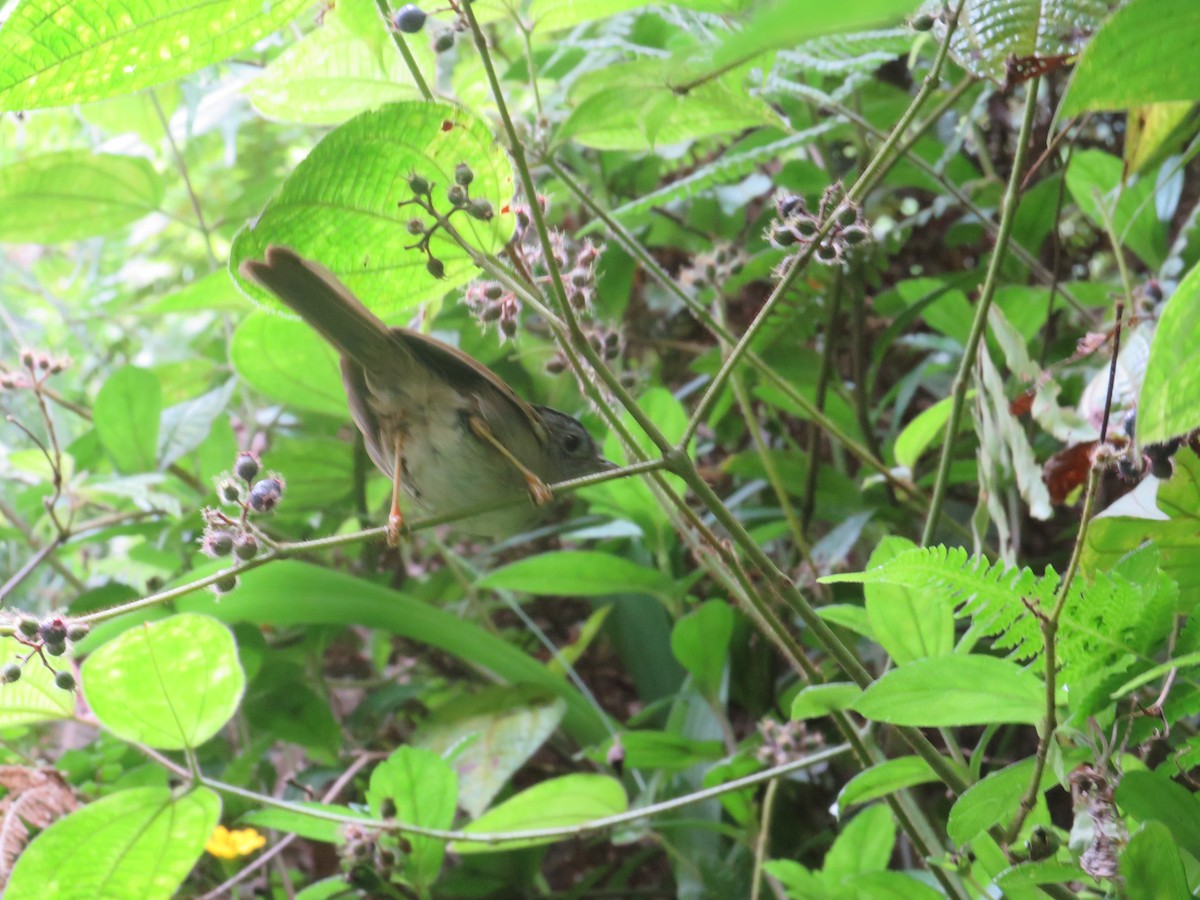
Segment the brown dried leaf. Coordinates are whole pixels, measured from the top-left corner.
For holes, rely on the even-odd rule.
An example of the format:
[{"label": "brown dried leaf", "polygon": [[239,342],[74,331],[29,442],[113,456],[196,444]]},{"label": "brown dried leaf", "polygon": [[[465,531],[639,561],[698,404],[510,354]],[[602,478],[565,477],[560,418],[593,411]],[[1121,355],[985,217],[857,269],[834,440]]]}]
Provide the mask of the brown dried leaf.
[{"label": "brown dried leaf", "polygon": [[1042,479],[1049,491],[1051,502],[1056,505],[1064,504],[1072,491],[1086,483],[1091,467],[1091,453],[1098,442],[1090,441],[1069,446],[1050,457],[1043,466]]},{"label": "brown dried leaf", "polygon": [[5,884],[18,857],[28,842],[30,828],[43,829],[79,806],[75,794],[60,774],[56,770],[9,765],[0,767],[0,786],[9,792],[0,799],[0,888]]}]

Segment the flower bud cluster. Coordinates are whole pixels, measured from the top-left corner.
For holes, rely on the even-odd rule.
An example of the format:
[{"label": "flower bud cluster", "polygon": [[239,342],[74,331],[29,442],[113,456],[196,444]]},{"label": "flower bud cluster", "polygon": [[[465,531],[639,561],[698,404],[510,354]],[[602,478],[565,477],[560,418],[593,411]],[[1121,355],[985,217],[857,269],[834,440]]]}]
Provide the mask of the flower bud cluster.
[{"label": "flower bud cluster", "polygon": [[24,665],[35,655],[39,656],[44,664],[55,673],[55,684],[62,690],[74,690],[76,685],[75,675],[69,670],[54,670],[45,657],[63,657],[68,651],[69,645],[85,639],[89,632],[89,626],[83,622],[73,622],[57,614],[40,619],[22,613],[8,623],[15,641],[31,649],[29,653],[15,661],[10,661],[0,666],[0,686],[16,682],[22,677]]},{"label": "flower bud cluster", "polygon": [[26,348],[20,351],[20,363],[23,368],[0,372],[0,390],[12,390],[29,388],[42,385],[49,376],[61,373],[73,364],[69,356],[54,356],[43,351]]}]

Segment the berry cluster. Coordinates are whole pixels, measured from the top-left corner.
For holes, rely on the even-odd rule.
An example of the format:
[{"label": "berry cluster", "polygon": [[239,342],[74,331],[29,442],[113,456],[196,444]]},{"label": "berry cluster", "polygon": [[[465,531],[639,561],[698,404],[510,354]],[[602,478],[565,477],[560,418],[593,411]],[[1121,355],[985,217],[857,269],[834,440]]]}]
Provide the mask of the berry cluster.
[{"label": "berry cluster", "polygon": [[[405,5],[393,13],[391,23],[396,30],[405,34],[415,34],[424,29],[428,16],[418,5],[409,3]],[[439,26],[433,40],[433,49],[438,53],[443,53],[454,46],[456,32],[466,30],[467,24],[461,15],[456,18],[453,26]]]},{"label": "berry cluster", "polygon": [[[620,333],[591,322],[596,291],[597,267],[602,249],[589,240],[570,242],[561,232],[551,231],[549,235],[553,262],[561,275],[569,304],[586,322],[589,341],[598,355],[610,360],[620,356],[624,343]],[[485,328],[495,322],[503,340],[513,338],[517,333],[521,302],[508,287],[498,282],[480,279],[469,285],[464,293],[464,302]],[[533,284],[548,288],[552,280],[541,242],[533,228],[529,206],[514,202],[513,209],[517,222],[516,234],[506,253]],[[557,352],[546,364],[547,371],[556,375],[566,368],[566,359]],[[536,199],[543,213],[547,212],[547,201],[541,196]]]},{"label": "berry cluster", "polygon": [[465,163],[459,163],[455,168],[454,183],[447,188],[445,196],[451,207],[450,211],[443,217],[436,210],[433,196],[434,184],[419,174],[411,173],[407,179],[413,198],[398,202],[398,206],[416,205],[435,219],[431,225],[417,216],[407,222],[407,231],[420,239],[405,249],[418,249],[427,256],[426,269],[433,277],[439,279],[444,278],[445,270],[443,262],[433,255],[429,245],[432,236],[456,214],[462,212],[476,220],[486,222],[494,218],[495,212],[490,202],[483,198],[471,198],[470,186],[474,179],[474,171]]},{"label": "berry cluster", "polygon": [[[765,236],[772,245],[789,253],[784,262],[785,267],[794,255],[807,249],[816,242],[813,257],[820,263],[830,266],[840,264],[850,249],[867,241],[870,237],[870,231],[859,206],[845,199],[839,199],[842,193],[841,184],[833,184],[822,194],[816,214],[809,211],[802,197],[784,192],[775,195],[776,218],[771,221]],[[828,227],[828,233],[818,240],[821,232]]]},{"label": "berry cluster", "polygon": [[[274,473],[267,473],[265,477],[256,480],[261,468],[259,458],[251,452],[243,451],[237,455],[232,471],[218,479],[217,494],[221,504],[238,508],[240,512],[236,517],[231,517],[221,510],[212,508],[203,509],[205,529],[201,538],[201,551],[213,558],[233,557],[240,562],[252,560],[258,554],[262,537],[249,521],[251,515],[271,513],[281,500],[285,487],[282,477]],[[231,591],[237,584],[236,575],[227,572],[211,586],[220,595]]]},{"label": "berry cluster", "polygon": [[66,669],[55,671],[45,657],[62,657],[68,651],[68,643],[80,642],[89,632],[89,626],[81,622],[71,622],[56,614],[41,620],[24,614],[16,620],[13,638],[30,649],[29,653],[0,667],[0,684],[10,684],[21,679],[24,664],[35,655],[39,656],[44,664],[55,673],[55,683],[61,690],[75,690],[76,681],[72,672]]},{"label": "berry cluster", "polygon": [[71,366],[72,362],[68,356],[54,357],[47,353],[26,348],[21,351],[20,360],[25,370],[0,371],[0,390],[11,390],[35,387],[40,387],[49,376],[58,374]]},{"label": "berry cluster", "polygon": [[792,721],[781,723],[769,717],[759,722],[759,732],[763,741],[756,753],[758,760],[765,765],[772,766],[782,765],[821,747],[825,741],[820,733],[809,733],[803,721]]}]

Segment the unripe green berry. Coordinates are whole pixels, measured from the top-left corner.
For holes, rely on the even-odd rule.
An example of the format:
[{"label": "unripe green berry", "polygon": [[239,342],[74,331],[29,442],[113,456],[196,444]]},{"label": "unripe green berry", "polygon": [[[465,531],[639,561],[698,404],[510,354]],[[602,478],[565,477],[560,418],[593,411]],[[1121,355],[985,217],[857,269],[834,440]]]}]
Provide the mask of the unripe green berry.
[{"label": "unripe green berry", "polygon": [[90,626],[85,623],[79,622],[71,624],[68,628],[67,635],[68,640],[72,642],[77,642],[82,640],[90,633]]},{"label": "unripe green berry", "polygon": [[451,49],[454,45],[454,33],[448,30],[443,30],[434,40],[433,46],[435,53],[442,53]]},{"label": "unripe green berry", "polygon": [[927,13],[918,13],[911,21],[912,29],[924,32],[932,29],[935,23],[935,17]]},{"label": "unripe green berry", "polygon": [[426,227],[423,221],[418,218],[412,218],[407,223],[406,227],[408,232],[413,235],[422,235],[426,233]]},{"label": "unripe green berry", "polygon": [[64,670],[56,673],[55,678],[55,683],[58,688],[67,691],[73,691],[76,686],[76,679],[70,671]]},{"label": "unripe green berry", "polygon": [[38,635],[40,627],[38,620],[32,617],[23,616],[18,623],[18,628],[21,634],[27,637],[34,637]]},{"label": "unripe green berry", "polygon": [[20,665],[16,663],[7,663],[0,671],[0,682],[7,683],[12,683],[18,681],[22,674],[22,669]]},{"label": "unripe green berry", "polygon": [[213,589],[217,594],[223,594],[228,593],[235,589],[237,585],[237,577],[232,574],[225,574],[211,585]]},{"label": "unripe green berry", "polygon": [[223,529],[216,529],[205,535],[204,546],[206,551],[216,557],[227,556],[233,550],[234,536],[230,531]]},{"label": "unripe green berry", "polygon": [[44,649],[47,654],[54,657],[58,657],[62,656],[66,653],[67,647],[65,642],[45,642]]},{"label": "unripe green berry", "polygon": [[408,182],[410,189],[415,196],[422,197],[426,196],[430,190],[429,182],[424,178],[417,174],[413,174],[409,176]]},{"label": "unripe green berry", "polygon": [[230,479],[222,480],[218,485],[217,490],[218,497],[221,501],[228,504],[233,504],[240,503],[242,495],[242,490],[238,483]]},{"label": "unripe green berry", "polygon": [[465,163],[459,163],[456,167],[454,176],[455,181],[458,185],[467,186],[473,181],[474,177],[472,169]]},{"label": "unripe green berry", "polygon": [[431,256],[427,261],[426,266],[427,271],[436,279],[442,279],[445,274],[445,267],[441,260]]},{"label": "unripe green berry", "polygon": [[452,205],[456,207],[461,207],[467,202],[467,191],[460,185],[456,184],[447,189],[447,198]]}]

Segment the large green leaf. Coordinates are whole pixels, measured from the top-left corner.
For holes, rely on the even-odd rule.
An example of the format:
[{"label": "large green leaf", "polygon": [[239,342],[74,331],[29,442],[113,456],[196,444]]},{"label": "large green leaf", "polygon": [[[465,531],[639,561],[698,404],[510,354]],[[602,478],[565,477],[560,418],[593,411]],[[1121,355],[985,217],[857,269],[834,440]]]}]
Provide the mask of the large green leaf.
[{"label": "large green leaf", "polygon": [[948,835],[959,845],[967,844],[983,831],[999,823],[1007,823],[1017,811],[1021,796],[1028,785],[1033,771],[1033,759],[1026,759],[989,774],[969,787],[956,801],[950,812],[947,824]]},{"label": "large green leaf", "polygon": [[259,310],[244,318],[235,330],[230,346],[230,357],[240,377],[252,388],[272,400],[293,409],[306,410],[349,420],[348,406],[339,372],[337,352],[307,324]]},{"label": "large green leaf", "polygon": [[1079,59],[1068,91],[1060,107],[1061,115],[1074,115],[1087,110],[1122,109],[1167,101],[1190,101],[1200,99],[1200,67],[1194,65],[1195,40],[1200,31],[1200,5],[1192,0],[1132,0],[1117,11],[1090,42]]},{"label": "large green leaf", "polygon": [[957,654],[917,660],[890,671],[868,688],[853,708],[869,719],[897,724],[924,727],[980,725],[1000,722],[1035,723],[1044,715],[1044,689],[1040,677],[1010,661],[988,656]]},{"label": "large green leaf", "polygon": [[[449,829],[453,822],[458,796],[456,775],[444,759],[432,751],[403,745],[372,771],[367,796],[372,814],[379,818],[394,817],[397,822],[436,829]],[[405,839],[408,846],[403,872],[417,887],[420,894],[426,894],[440,871],[446,848],[445,841],[408,834]]]},{"label": "large green leaf", "polygon": [[209,617],[183,613],[164,620],[135,627],[93,652],[83,664],[83,687],[90,706],[103,725],[122,738],[162,749],[195,748],[209,739],[234,715],[246,684],[233,636],[226,626]]},{"label": "large green leaf", "polygon": [[480,816],[508,780],[542,745],[554,732],[567,709],[562,699],[540,688],[519,685],[489,687],[475,694],[454,699],[433,710],[412,739],[413,744],[451,758],[459,783],[459,804],[470,816]]},{"label": "large green leaf", "polygon": [[1123,895],[1130,900],[1186,900],[1192,896],[1178,846],[1172,841],[1172,835],[1165,826],[1157,822],[1149,822],[1134,834],[1120,855],[1120,873],[1127,887]]},{"label": "large green leaf", "polygon": [[1157,187],[1151,179],[1143,177],[1131,182],[1124,181],[1122,160],[1101,151],[1089,149],[1075,152],[1072,156],[1066,177],[1069,190],[1082,211],[1099,229],[1104,230],[1106,215],[1111,215],[1114,229],[1119,240],[1152,268],[1160,266],[1167,255],[1167,225],[1157,219],[1153,196]]},{"label": "large green leaf", "polygon": [[1181,281],[1160,315],[1153,339],[1137,408],[1137,436],[1140,445],[1157,443],[1188,434],[1200,425],[1200,372],[1195,364],[1200,348],[1200,266],[1195,266]]},{"label": "large green leaf", "polygon": [[220,600],[209,593],[195,593],[178,601],[177,606],[230,622],[250,622],[260,625],[358,625],[381,628],[450,653],[494,680],[537,685],[561,697],[568,703],[562,725],[580,743],[593,743],[608,736],[599,713],[565,680],[499,636],[414,597],[348,574],[284,559],[242,575],[233,599]]},{"label": "large green leaf", "polygon": [[732,607],[724,600],[712,599],[676,622],[671,634],[671,648],[676,658],[692,675],[696,688],[707,698],[717,701],[726,665],[726,658],[735,625]]},{"label": "large green leaf", "polygon": [[16,110],[77,104],[124,94],[172,80],[248,48],[312,5],[310,0],[183,0],[143,0],[113,3],[108,0],[22,0],[0,29],[0,110]]},{"label": "large green leaf", "polygon": [[37,836],[19,857],[4,894],[6,900],[82,900],[172,897],[198,859],[220,816],[220,798],[207,788],[197,788],[177,797],[167,788],[145,787],[115,793],[94,802],[61,819]]},{"label": "large green leaf", "polygon": [[626,559],[597,551],[564,550],[524,558],[484,575],[478,582],[480,587],[509,589],[528,593],[591,596],[631,592],[643,592],[658,596],[671,596],[674,592],[675,582],[657,570],[641,566]]},{"label": "large green leaf", "polygon": [[90,152],[86,150],[68,150],[35,157],[0,167],[0,241],[28,243],[55,243],[111,233],[159,209],[163,198],[164,186],[161,178],[149,162],[142,158]]},{"label": "large green leaf", "polygon": [[[399,311],[441,296],[448,290],[470,279],[476,270],[468,255],[439,229],[429,247],[444,266],[444,277],[438,280],[427,271],[425,254],[409,247],[418,240],[405,227],[412,218],[427,219],[416,206],[404,205],[413,196],[407,180],[415,172],[433,185],[434,204],[443,215],[451,210],[445,191],[453,184],[456,165],[467,164],[475,174],[470,186],[470,197],[490,201],[495,214],[490,222],[480,222],[463,213],[451,218],[455,229],[478,250],[489,253],[499,250],[513,233],[516,219],[509,205],[513,195],[513,170],[507,154],[496,142],[488,125],[465,109],[440,102],[399,102],[359,115],[327,135],[297,167],[252,226],[238,233],[229,260],[233,273],[243,260],[261,257],[268,244],[282,244],[325,265],[382,318],[394,317]],[[261,287],[235,278],[250,296],[269,308],[281,309],[279,302]]]},{"label": "large green leaf", "polygon": [[154,470],[158,447],[158,439],[162,409],[162,390],[157,377],[148,370],[127,366],[117,370],[107,379],[97,395],[93,410],[96,431],[101,443],[111,458],[117,470],[123,474],[150,472]]},{"label": "large green leaf", "polygon": [[[626,794],[620,782],[608,776],[592,774],[572,774],[545,781],[514,796],[461,830],[470,833],[500,833],[552,828],[567,828],[624,812],[627,807]],[[504,851],[553,842],[564,838],[526,838],[498,844],[489,844],[459,841],[452,845],[455,852],[462,854]]]},{"label": "large green leaf", "polygon": [[[273,119],[314,124],[336,124],[362,112],[392,101],[418,98],[418,91],[409,71],[388,33],[389,28],[372,0],[340,0],[325,15],[321,26],[276,57],[247,89],[247,95],[260,114]],[[436,65],[427,34],[409,37],[408,44],[427,82],[436,81]]]},{"label": "large green leaf", "polygon": [[[939,593],[883,582],[866,582],[864,586],[865,606],[871,627],[879,642],[897,664],[904,664],[921,658],[944,656],[954,649],[954,623],[952,606]],[[867,565],[868,570],[882,564],[915,546],[910,540],[894,536],[883,539],[872,554]]]},{"label": "large green leaf", "polygon": [[926,760],[918,756],[906,756],[877,763],[854,776],[840,791],[838,797],[839,810],[843,811],[854,805],[868,802],[909,787],[938,781],[939,777],[932,769]]},{"label": "large green leaf", "polygon": [[[1097,30],[1113,4],[1108,0],[966,0],[951,46],[952,55],[962,66],[975,75],[1006,84],[1014,72],[1019,73],[1020,67],[1012,64],[1029,60],[1069,56],[1078,53],[1090,35]],[[924,9],[934,15],[941,13],[946,5],[939,0],[929,0]],[[944,38],[946,24],[940,17],[935,32],[939,40]],[[957,4],[952,0],[948,8],[953,9]]]},{"label": "large green leaf", "polygon": [[[0,683],[0,728],[69,718],[74,714],[75,702],[74,692],[61,690],[54,683],[55,674],[35,656],[23,666],[21,678],[14,683]],[[18,655],[25,656],[29,649],[10,637],[0,637],[0,665],[5,665],[15,660]]]},{"label": "large green leaf", "polygon": [[736,74],[713,79],[683,93],[673,89],[668,81],[661,61],[652,59],[628,62],[599,69],[581,78],[574,86],[573,97],[579,102],[556,136],[559,141],[571,140],[582,145],[607,150],[646,150],[780,122],[765,101],[746,95]]}]

